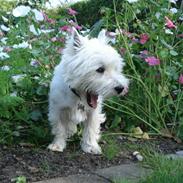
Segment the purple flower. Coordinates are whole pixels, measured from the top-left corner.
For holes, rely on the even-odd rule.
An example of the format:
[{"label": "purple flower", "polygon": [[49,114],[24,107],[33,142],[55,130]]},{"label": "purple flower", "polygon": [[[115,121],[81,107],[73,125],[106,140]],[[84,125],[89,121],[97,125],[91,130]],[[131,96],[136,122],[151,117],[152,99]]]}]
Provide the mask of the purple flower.
[{"label": "purple flower", "polygon": [[151,66],[160,65],[160,60],[157,58],[153,56],[152,56],[145,58],[145,61]]},{"label": "purple flower", "polygon": [[139,54],[140,58],[144,59],[148,57],[149,52],[146,50],[142,50],[144,51],[140,51],[140,56]]},{"label": "purple flower", "polygon": [[30,63],[30,65],[34,67],[38,67],[39,66],[39,62],[36,60],[32,59]]}]

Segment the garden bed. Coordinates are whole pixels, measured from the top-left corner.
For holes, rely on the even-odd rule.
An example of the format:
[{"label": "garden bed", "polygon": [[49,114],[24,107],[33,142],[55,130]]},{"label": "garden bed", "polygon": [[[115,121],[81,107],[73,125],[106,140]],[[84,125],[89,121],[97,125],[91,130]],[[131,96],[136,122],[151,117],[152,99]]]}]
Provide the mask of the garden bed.
[{"label": "garden bed", "polygon": [[[116,146],[120,147],[119,151],[115,154],[113,158],[110,158],[105,155],[93,155],[84,153],[81,151],[78,143],[70,143],[67,149],[63,153],[59,153],[48,151],[45,147],[37,149],[33,147],[29,144],[24,144],[16,146],[9,147],[1,145],[0,148],[0,182],[5,183],[9,182],[15,178],[19,176],[24,176],[27,178],[28,182],[32,182],[45,179],[57,177],[66,176],[74,174],[82,174],[86,173],[91,172],[99,168],[109,167],[113,165],[117,165],[134,161],[136,161],[132,155],[133,151],[137,150],[143,153],[141,149],[152,149],[157,152],[160,152],[165,154],[174,153],[175,151],[183,149],[183,144],[181,143],[179,144],[170,139],[161,138],[157,138],[144,141],[145,140],[129,139],[125,137],[119,136],[115,138]],[[107,146],[106,142],[103,140],[101,141],[103,149]]]}]

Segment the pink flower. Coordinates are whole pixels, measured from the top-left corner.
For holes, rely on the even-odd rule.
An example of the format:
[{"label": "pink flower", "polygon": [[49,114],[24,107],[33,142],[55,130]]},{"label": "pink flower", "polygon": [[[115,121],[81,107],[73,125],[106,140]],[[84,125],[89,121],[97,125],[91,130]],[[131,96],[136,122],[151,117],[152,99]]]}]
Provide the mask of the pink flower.
[{"label": "pink flower", "polygon": [[183,84],[183,74],[180,74],[179,79],[178,80],[179,84]]},{"label": "pink flower", "polygon": [[57,51],[57,53],[62,54],[63,50],[63,48],[58,48]]},{"label": "pink flower", "polygon": [[68,14],[73,16],[77,14],[77,12],[71,8],[68,9]]},{"label": "pink flower", "polygon": [[167,16],[165,16],[166,24],[165,23],[166,27],[167,27],[171,29],[172,27],[172,29],[177,27],[175,25]]},{"label": "pink flower", "polygon": [[60,28],[61,31],[72,32],[72,30],[71,26],[66,25]]},{"label": "pink flower", "polygon": [[51,24],[55,24],[57,22],[53,19],[49,18],[48,17],[47,22]]},{"label": "pink flower", "polygon": [[51,38],[51,40],[52,42],[56,42],[58,40],[56,39],[58,38],[55,37]]},{"label": "pink flower", "polygon": [[144,59],[148,57],[149,52],[146,50],[142,50],[144,51],[140,51],[140,56],[139,54],[140,58]]},{"label": "pink flower", "polygon": [[7,47],[6,47],[2,50],[5,52],[10,52],[12,49],[13,48]]},{"label": "pink flower", "polygon": [[149,38],[148,34],[141,34],[140,37],[140,42],[141,44],[145,44],[149,39]]},{"label": "pink flower", "polygon": [[0,31],[0,37],[3,37],[4,35],[4,33]]},{"label": "pink flower", "polygon": [[115,32],[111,32],[107,31],[106,34],[108,37],[112,38],[116,38],[116,34],[117,35]]},{"label": "pink flower", "polygon": [[183,38],[183,34],[179,34],[178,33],[177,38]]},{"label": "pink flower", "polygon": [[51,24],[55,24],[56,21],[54,19],[48,18],[48,17],[43,11],[42,13],[44,18],[47,22]]},{"label": "pink flower", "polygon": [[57,38],[57,41],[64,43],[65,43],[65,38],[61,37],[63,38]]},{"label": "pink flower", "polygon": [[77,24],[77,23],[72,20],[69,21],[69,22],[71,25],[72,26],[76,28],[77,30],[81,30],[83,28]]},{"label": "pink flower", "polygon": [[160,60],[157,58],[153,56],[151,56],[146,58],[145,57],[145,61],[151,66],[159,65],[160,64]]}]

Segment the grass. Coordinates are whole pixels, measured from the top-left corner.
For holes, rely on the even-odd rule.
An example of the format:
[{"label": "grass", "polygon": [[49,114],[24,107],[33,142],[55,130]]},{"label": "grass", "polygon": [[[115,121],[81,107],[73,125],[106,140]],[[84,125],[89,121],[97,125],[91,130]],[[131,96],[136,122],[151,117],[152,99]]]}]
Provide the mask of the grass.
[{"label": "grass", "polygon": [[104,145],[103,150],[103,154],[108,160],[112,160],[113,158],[117,156],[120,151],[120,147],[119,146],[116,142],[117,141],[113,138],[109,138],[105,137],[107,138],[103,138],[105,142],[108,142]]},{"label": "grass", "polygon": [[148,157],[147,160],[146,164],[147,163],[152,167],[153,171],[154,172],[143,180],[142,180],[138,183],[179,183],[183,182],[183,159],[179,159],[181,158],[175,160],[169,159],[163,155],[159,155],[155,154],[155,156]]},{"label": "grass", "polygon": [[[154,171],[149,175],[139,180],[138,183],[179,183],[183,182],[183,159],[180,158],[176,159],[172,159],[168,158],[164,155],[155,153],[151,151],[147,150],[146,152],[143,150],[144,155],[145,159],[144,164],[146,167],[147,165]],[[114,180],[114,183],[133,183],[133,181],[124,179],[120,180]]]}]

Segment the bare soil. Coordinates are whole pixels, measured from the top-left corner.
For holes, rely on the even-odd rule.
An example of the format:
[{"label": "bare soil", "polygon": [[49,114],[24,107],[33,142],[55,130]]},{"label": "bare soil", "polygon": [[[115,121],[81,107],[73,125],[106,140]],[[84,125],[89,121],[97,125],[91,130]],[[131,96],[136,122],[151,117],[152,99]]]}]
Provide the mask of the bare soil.
[{"label": "bare soil", "polygon": [[[51,152],[45,148],[39,148],[32,147],[28,144],[23,144],[16,146],[8,147],[4,145],[0,145],[0,183],[8,183],[12,181],[15,177],[20,176],[24,176],[27,178],[28,182],[32,182],[45,179],[57,177],[66,176],[74,174],[81,174],[88,173],[94,171],[99,168],[109,167],[113,165],[117,165],[129,162],[135,161],[134,157],[132,156],[133,150],[129,148],[126,144],[133,145],[139,145],[139,147],[148,146],[150,145],[154,149],[159,152],[166,153],[173,153],[178,150],[183,150],[183,143],[178,143],[170,139],[160,138],[155,139],[146,141],[138,140],[133,141],[121,136],[120,138],[116,137],[117,141],[121,148],[125,143],[125,147],[120,149],[118,155],[111,160],[108,159],[102,155],[93,155],[84,153],[81,151],[78,143],[70,143],[66,150],[62,153]],[[101,145],[104,146],[105,143]]]}]

